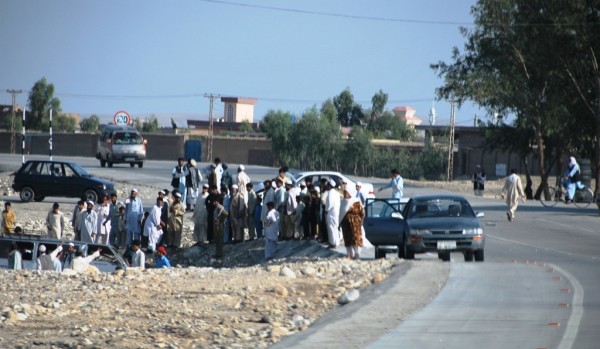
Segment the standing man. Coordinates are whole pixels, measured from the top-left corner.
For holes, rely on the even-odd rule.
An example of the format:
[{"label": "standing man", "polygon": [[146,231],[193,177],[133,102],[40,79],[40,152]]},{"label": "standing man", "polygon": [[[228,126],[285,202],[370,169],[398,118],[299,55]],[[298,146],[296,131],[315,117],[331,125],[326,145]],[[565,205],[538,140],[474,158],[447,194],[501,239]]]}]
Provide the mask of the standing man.
[{"label": "standing man", "polygon": [[501,197],[506,198],[506,202],[509,208],[507,215],[508,221],[514,221],[515,217],[515,213],[518,206],[518,201],[520,198],[524,204],[526,200],[525,192],[524,194],[521,179],[517,174],[515,169],[511,169],[511,174],[506,178],[504,186],[501,192]]},{"label": "standing man", "polygon": [[14,232],[14,229],[16,221],[16,216],[12,209],[11,202],[5,202],[4,206],[4,210],[2,213],[2,236],[12,236]]},{"label": "standing man", "polygon": [[104,196],[102,204],[98,207],[97,211],[98,219],[98,234],[96,238],[96,243],[101,244],[107,244],[109,243],[111,227],[111,221],[109,200],[108,196]]},{"label": "standing man", "polygon": [[248,215],[247,208],[244,198],[240,192],[238,186],[234,184],[231,189],[230,209],[231,229],[232,229],[233,241],[235,243],[243,242],[245,237],[244,230],[246,225],[247,213]]},{"label": "standing man", "polygon": [[213,214],[214,236],[216,247],[216,251],[213,257],[217,259],[222,259],[224,252],[224,229],[225,221],[228,215],[228,213],[225,209],[222,204],[223,199],[222,196],[218,196],[214,202],[215,208]]},{"label": "standing man", "polygon": [[192,219],[194,223],[194,237],[196,241],[196,245],[204,244],[207,240],[207,210],[205,205],[206,199],[209,194],[208,192],[209,186],[205,183],[202,188],[202,195],[198,198],[199,202],[195,207],[193,212]]},{"label": "standing man", "polygon": [[363,206],[364,207],[366,200],[363,193],[361,191],[362,186],[362,182],[357,182],[356,185],[356,196],[361,202]]},{"label": "standing man", "polygon": [[203,178],[200,172],[196,166],[196,161],[193,159],[189,159],[187,166],[188,170],[188,174],[186,177],[187,194],[186,211],[190,211],[193,210],[196,204],[198,196],[198,190],[201,182]]},{"label": "standing man", "polygon": [[156,204],[152,208],[152,210],[149,215],[145,222],[144,229],[144,236],[148,236],[148,251],[156,251],[157,244],[159,243],[161,238],[163,234],[161,223],[161,212],[163,204],[163,198],[159,197],[156,200]]},{"label": "standing man", "polygon": [[179,156],[178,161],[178,165],[173,168],[172,175],[172,180],[171,184],[174,190],[176,190],[180,192],[182,196],[182,202],[185,202],[187,189],[186,182],[186,177],[189,173],[188,167],[184,165],[185,159]]},{"label": "standing man", "polygon": [[282,238],[285,240],[293,239],[295,234],[295,217],[297,205],[296,197],[297,195],[297,191],[294,187],[290,179],[285,184],[284,203],[282,211],[283,215],[282,229]]},{"label": "standing man", "polygon": [[128,248],[133,240],[140,240],[141,228],[141,221],[144,213],[142,201],[137,195],[138,191],[134,187],[131,191],[130,196],[126,204],[125,215],[125,219],[127,235],[127,240],[126,244]]},{"label": "standing man", "polygon": [[216,183],[217,187],[220,187],[222,182],[222,179],[224,171],[223,165],[221,160],[218,156],[214,161],[216,178]]},{"label": "standing man", "polygon": [[209,188],[209,194],[205,200],[205,205],[207,212],[207,241],[212,242],[214,238],[214,217],[213,215],[215,211],[216,206],[216,202],[219,196],[218,188],[216,184],[211,184]]},{"label": "standing man", "polygon": [[248,199],[247,200],[248,203],[247,208],[247,224],[249,236],[249,240],[254,240],[256,237],[255,216],[256,202],[257,196],[253,189],[253,184],[249,182],[246,186]]},{"label": "standing man", "polygon": [[250,183],[250,178],[245,172],[245,166],[241,163],[238,168],[237,183],[239,190],[240,193],[243,198],[246,205],[248,204],[248,197],[247,184]]},{"label": "standing man", "polygon": [[54,202],[52,209],[48,213],[46,219],[46,224],[48,233],[48,237],[56,239],[61,239],[64,231],[65,226],[65,222],[64,215],[59,209],[59,204]]},{"label": "standing man", "polygon": [[328,192],[327,197],[327,201],[325,206],[326,212],[327,228],[329,243],[329,247],[333,248],[337,247],[340,243],[339,220],[341,201],[341,197],[337,190],[335,190],[335,182],[331,179],[326,186]]},{"label": "standing man", "polygon": [[266,203],[271,202],[275,203],[275,201],[276,201],[274,188],[272,186],[273,181],[268,180],[263,181],[264,187],[264,194],[262,202],[263,202],[263,208],[261,211],[261,220],[263,223],[263,227],[266,222],[266,218],[268,211],[266,204]]},{"label": "standing man", "polygon": [[279,227],[279,219],[280,215],[275,208],[275,203],[271,201],[266,204],[266,209],[267,213],[265,221],[265,257],[266,261],[271,260],[274,256],[277,250],[277,246]]},{"label": "standing man", "polygon": [[81,232],[79,228],[80,227],[81,217],[82,214],[85,210],[86,201],[84,200],[80,200],[75,207],[73,212],[73,216],[71,221],[74,232],[74,240],[79,241],[81,240]]},{"label": "standing man", "polygon": [[169,217],[168,226],[169,242],[173,247],[177,248],[181,247],[182,234],[183,226],[183,219],[185,212],[185,207],[182,202],[182,195],[178,191],[173,193],[174,200],[169,209]]},{"label": "standing man", "polygon": [[479,196],[483,196],[486,178],[485,172],[482,172],[481,166],[477,164],[475,171],[475,172],[472,177],[473,187],[474,191],[474,195]]},{"label": "standing man", "polygon": [[397,169],[393,169],[391,172],[391,176],[392,178],[390,182],[385,186],[378,189],[379,193],[383,190],[388,188],[392,188],[392,198],[397,199],[402,199],[403,193],[403,179],[400,175],[400,173]]},{"label": "standing man", "polygon": [[94,243],[96,237],[98,224],[97,223],[97,213],[93,210],[94,206],[94,202],[88,199],[86,210],[82,212],[79,224],[79,229],[81,236],[81,241],[88,243]]},{"label": "standing man", "polygon": [[119,207],[124,206],[122,202],[118,201],[117,194],[113,193],[111,196],[111,202],[109,206],[110,216],[110,234],[109,243],[114,246],[118,246],[117,238],[118,238],[119,211]]}]

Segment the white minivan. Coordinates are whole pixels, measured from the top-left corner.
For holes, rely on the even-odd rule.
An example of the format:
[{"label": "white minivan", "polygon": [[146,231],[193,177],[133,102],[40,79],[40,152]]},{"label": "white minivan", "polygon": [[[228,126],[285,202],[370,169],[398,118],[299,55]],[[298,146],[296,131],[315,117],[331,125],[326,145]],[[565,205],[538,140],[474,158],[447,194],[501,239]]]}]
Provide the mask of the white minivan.
[{"label": "white minivan", "polygon": [[111,167],[116,163],[129,163],[131,168],[137,164],[139,168],[143,168],[143,163],[146,158],[146,146],[147,142],[141,135],[137,129],[131,126],[125,125],[120,125],[108,124],[102,131],[98,139],[97,153],[96,158],[100,160],[101,167]]}]

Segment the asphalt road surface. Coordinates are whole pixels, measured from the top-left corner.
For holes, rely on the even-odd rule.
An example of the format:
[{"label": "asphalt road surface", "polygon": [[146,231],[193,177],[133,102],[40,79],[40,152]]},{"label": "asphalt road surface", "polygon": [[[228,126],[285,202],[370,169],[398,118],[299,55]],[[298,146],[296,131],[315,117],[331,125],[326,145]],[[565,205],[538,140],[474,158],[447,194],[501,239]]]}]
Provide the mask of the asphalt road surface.
[{"label": "asphalt road surface", "polygon": [[[504,203],[498,200],[467,196],[476,211],[486,212],[483,222],[487,236],[484,263],[465,263],[460,254],[453,254],[450,264],[450,276],[444,288],[429,304],[379,337],[369,341],[368,348],[598,348],[600,341],[600,224],[597,207],[579,209],[571,205],[560,204],[553,208],[545,208],[538,201],[520,205],[514,222],[507,222]],[[98,160],[90,158],[65,158],[78,162],[95,175],[111,179],[164,187],[169,187],[171,171],[176,161],[147,161],[142,169],[121,165],[110,168],[100,168]],[[312,336],[310,330],[306,333],[285,340],[287,346],[309,347],[321,343],[316,330]],[[253,180],[262,180],[276,176],[276,169],[249,165],[246,171]],[[0,170],[17,170],[22,157],[0,154]],[[389,305],[387,310],[393,318],[396,304],[402,303],[402,297],[388,297],[383,293],[372,297],[382,297]],[[354,347],[346,334],[331,331],[329,336],[343,347]],[[405,196],[441,192],[427,189],[406,187]],[[436,262],[437,255],[417,255],[416,263]],[[388,180],[362,179],[373,183],[376,188]],[[331,317],[329,321],[343,324],[344,318]],[[231,169],[234,174],[238,164],[231,164]],[[368,322],[370,318],[366,315],[361,322]],[[42,155],[28,158],[48,158]],[[357,303],[368,301],[361,298]],[[379,197],[386,197],[383,191]]]}]

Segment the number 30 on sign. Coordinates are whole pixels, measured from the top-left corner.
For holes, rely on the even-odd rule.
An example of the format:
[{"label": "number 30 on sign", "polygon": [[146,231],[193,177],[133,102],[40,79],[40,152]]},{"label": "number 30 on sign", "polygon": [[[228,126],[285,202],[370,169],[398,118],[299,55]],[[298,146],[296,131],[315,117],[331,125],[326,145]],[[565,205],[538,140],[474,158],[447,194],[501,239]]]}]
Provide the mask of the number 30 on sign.
[{"label": "number 30 on sign", "polygon": [[116,112],[113,119],[115,124],[120,125],[128,125],[132,122],[131,117],[128,112],[124,111],[120,111]]}]

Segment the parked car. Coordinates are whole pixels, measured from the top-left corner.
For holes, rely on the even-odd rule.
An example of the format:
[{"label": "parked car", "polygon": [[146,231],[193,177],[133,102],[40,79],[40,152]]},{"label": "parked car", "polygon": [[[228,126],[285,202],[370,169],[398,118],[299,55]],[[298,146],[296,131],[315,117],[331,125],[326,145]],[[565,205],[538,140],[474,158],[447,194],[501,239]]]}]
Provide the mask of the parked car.
[{"label": "parked car", "polygon": [[136,163],[140,169],[143,167],[144,160],[146,159],[146,146],[147,142],[136,128],[126,125],[117,125],[111,124],[104,127],[98,139],[97,151],[96,158],[99,159],[101,167],[112,167],[114,163],[129,163],[130,167],[134,167]]},{"label": "parked car", "polygon": [[[293,174],[294,179],[293,180],[294,186],[299,186],[300,181],[305,181],[308,179],[312,180],[313,184],[317,185],[322,178],[330,179],[334,180],[337,186],[341,186],[342,182],[346,182],[347,184],[346,188],[353,197],[356,196],[356,183],[348,178],[342,174],[338,172],[328,171],[311,171],[309,172],[302,172]],[[365,198],[375,198],[373,185],[369,183],[362,182],[361,191]]]},{"label": "parked car", "polygon": [[[37,269],[37,258],[40,245],[45,245],[47,249],[47,253],[49,253],[58,247],[62,241],[64,250],[69,241],[64,241],[57,239],[52,239],[37,235],[16,235],[10,236],[0,237],[0,269],[4,269],[8,268],[8,256],[12,245],[16,244],[22,253],[22,259],[23,269],[29,270],[33,270]],[[113,272],[118,269],[126,269],[126,263],[116,250],[111,245],[93,244],[89,244],[79,241],[71,241],[74,243],[76,250],[81,250],[84,256],[91,254],[101,248],[101,255],[89,264],[96,267],[103,272]]]},{"label": "parked car", "polygon": [[437,252],[439,258],[445,261],[450,261],[450,252],[462,252],[466,262],[475,261],[484,262],[484,251],[485,237],[479,218],[484,217],[484,213],[474,211],[469,203],[464,197],[456,195],[427,195],[410,198],[403,211],[403,215],[409,228],[409,237],[407,247],[408,253]]},{"label": "parked car", "polygon": [[80,198],[84,195],[89,200],[97,202],[105,195],[109,195],[116,192],[112,182],[92,176],[78,164],[73,162],[54,161],[44,160],[30,160],[23,164],[19,170],[14,173],[12,188],[19,193],[21,201],[28,202],[32,200],[38,201],[43,201],[45,197],[49,196],[56,197],[71,197]]},{"label": "parked car", "polygon": [[484,261],[484,248],[485,238],[479,218],[484,217],[483,213],[474,212],[467,200],[463,196],[449,195],[429,195],[414,197],[410,199],[367,199],[365,207],[366,214],[364,224],[366,238],[375,246],[375,258],[384,258],[387,252],[398,250],[399,258],[413,259],[416,253],[437,252],[439,258],[445,261],[450,261],[450,252],[462,252],[466,261]]}]

